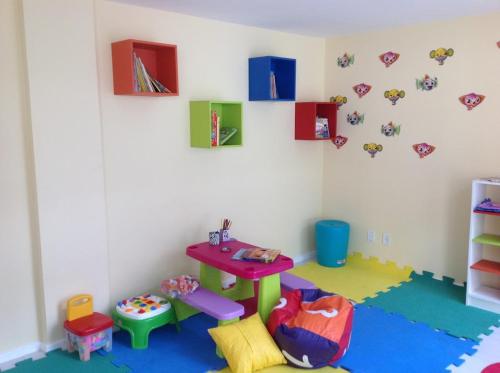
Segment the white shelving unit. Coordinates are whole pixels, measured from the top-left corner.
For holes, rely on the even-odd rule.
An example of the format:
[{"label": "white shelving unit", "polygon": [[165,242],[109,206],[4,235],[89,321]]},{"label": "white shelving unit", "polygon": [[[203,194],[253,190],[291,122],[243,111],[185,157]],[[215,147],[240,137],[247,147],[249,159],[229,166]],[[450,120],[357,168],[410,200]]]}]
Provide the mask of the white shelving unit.
[{"label": "white shelving unit", "polygon": [[472,183],[471,210],[468,258],[467,287],[466,304],[472,306],[484,309],[490,311],[500,313],[500,229],[496,232],[487,232],[490,226],[494,226],[493,222],[488,222],[488,219],[498,219],[500,223],[500,214],[492,213],[482,213],[474,211],[475,207],[486,198],[500,195],[500,181],[492,181],[489,179],[475,179]]}]

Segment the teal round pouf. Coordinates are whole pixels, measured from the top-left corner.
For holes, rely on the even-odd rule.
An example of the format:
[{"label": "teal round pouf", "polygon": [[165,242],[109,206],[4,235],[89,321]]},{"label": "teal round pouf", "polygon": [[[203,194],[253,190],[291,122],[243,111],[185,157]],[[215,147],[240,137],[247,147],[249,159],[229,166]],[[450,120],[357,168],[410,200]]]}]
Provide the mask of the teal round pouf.
[{"label": "teal round pouf", "polygon": [[317,260],[320,265],[328,267],[340,267],[345,265],[347,255],[350,227],[348,223],[338,220],[323,220],[317,222],[315,226]]}]

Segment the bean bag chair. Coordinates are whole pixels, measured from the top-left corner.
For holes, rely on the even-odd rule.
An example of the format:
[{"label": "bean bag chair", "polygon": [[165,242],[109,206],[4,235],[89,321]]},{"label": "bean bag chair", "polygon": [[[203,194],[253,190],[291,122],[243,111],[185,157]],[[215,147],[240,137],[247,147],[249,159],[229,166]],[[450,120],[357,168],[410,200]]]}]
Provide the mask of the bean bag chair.
[{"label": "bean bag chair", "polygon": [[344,297],[317,289],[299,289],[288,293],[280,299],[280,303],[273,309],[268,320],[267,327],[286,359],[288,364],[300,368],[318,368],[329,365],[342,357],[347,351],[351,335],[353,312],[354,308],[350,302]]}]

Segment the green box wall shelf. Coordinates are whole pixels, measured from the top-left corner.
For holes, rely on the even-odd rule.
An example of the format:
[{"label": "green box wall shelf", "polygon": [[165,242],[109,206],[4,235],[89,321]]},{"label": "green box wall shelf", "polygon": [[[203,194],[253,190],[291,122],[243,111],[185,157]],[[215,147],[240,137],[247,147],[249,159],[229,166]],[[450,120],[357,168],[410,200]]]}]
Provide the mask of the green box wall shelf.
[{"label": "green box wall shelf", "polygon": [[[224,101],[190,101],[190,137],[191,147],[206,148],[213,149],[240,146],[242,145],[243,133],[242,102]],[[223,145],[215,146],[211,145],[212,112],[215,110],[220,118],[220,128],[227,127],[237,128],[237,132]]]}]

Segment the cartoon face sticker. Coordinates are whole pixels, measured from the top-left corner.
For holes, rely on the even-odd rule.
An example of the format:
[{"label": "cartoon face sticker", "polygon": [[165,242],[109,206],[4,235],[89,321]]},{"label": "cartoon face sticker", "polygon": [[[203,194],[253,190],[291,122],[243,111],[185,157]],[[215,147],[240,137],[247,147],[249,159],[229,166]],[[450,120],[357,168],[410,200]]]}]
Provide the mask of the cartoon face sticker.
[{"label": "cartoon face sticker", "polygon": [[449,57],[453,56],[455,51],[451,48],[448,49],[444,48],[437,48],[439,49],[432,50],[429,54],[430,58],[435,60],[439,62],[439,65],[443,65],[445,60]]},{"label": "cartoon face sticker", "polygon": [[432,78],[428,75],[427,74],[421,79],[416,79],[416,88],[425,91],[429,91],[438,86],[438,81],[437,77]]},{"label": "cartoon face sticker", "polygon": [[381,152],[383,150],[383,146],[381,144],[371,143],[367,143],[369,144],[364,144],[363,149],[368,152],[371,156],[371,158],[374,158],[377,152]]},{"label": "cartoon face sticker", "polygon": [[363,97],[365,95],[371,90],[372,86],[368,85],[364,83],[361,83],[354,86],[353,85],[353,90],[355,91],[359,98]]},{"label": "cartoon face sticker", "polygon": [[347,103],[347,97],[338,95],[336,96],[334,96],[330,97],[330,102],[338,104],[337,105],[337,107],[339,107],[346,103]]},{"label": "cartoon face sticker", "polygon": [[415,151],[419,156],[421,158],[423,158],[429,155],[434,151],[436,147],[432,145],[430,145],[426,143],[418,143],[420,144],[415,144],[412,146]]},{"label": "cartoon face sticker", "polygon": [[352,125],[357,125],[364,122],[364,114],[360,114],[356,111],[351,114],[347,114],[347,122]]},{"label": "cartoon face sticker", "polygon": [[346,53],[344,53],[344,55],[340,57],[338,57],[337,61],[337,65],[342,68],[345,68],[353,64],[354,62],[354,55],[349,55]]},{"label": "cartoon face sticker", "polygon": [[381,133],[387,137],[392,137],[400,134],[400,125],[395,125],[391,122],[387,124],[381,126]]},{"label": "cartoon face sticker", "polygon": [[386,68],[390,66],[395,62],[397,61],[400,55],[400,54],[390,51],[380,55],[379,58],[385,65]]},{"label": "cartoon face sticker", "polygon": [[402,90],[394,89],[389,90],[384,92],[384,97],[388,99],[392,102],[392,105],[395,105],[398,100],[405,97],[405,92]]},{"label": "cartoon face sticker", "polygon": [[464,105],[466,106],[468,110],[471,110],[477,106],[484,101],[485,97],[486,96],[474,93],[469,93],[469,94],[459,97],[459,101]]},{"label": "cartoon face sticker", "polygon": [[339,149],[344,145],[345,145],[348,139],[349,138],[340,135],[336,135],[332,140],[333,144]]}]

